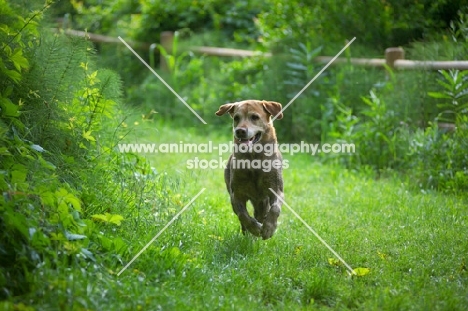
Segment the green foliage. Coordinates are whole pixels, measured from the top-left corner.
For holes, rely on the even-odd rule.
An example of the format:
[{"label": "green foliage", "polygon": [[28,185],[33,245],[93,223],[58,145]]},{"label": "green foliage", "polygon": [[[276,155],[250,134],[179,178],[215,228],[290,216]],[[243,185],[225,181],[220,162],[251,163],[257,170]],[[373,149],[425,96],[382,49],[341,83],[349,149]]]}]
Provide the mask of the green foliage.
[{"label": "green foliage", "polygon": [[[265,3],[258,1],[222,1],[218,0],[200,1],[193,1],[189,0],[177,1],[117,1],[106,3],[99,1],[71,1],[75,10],[79,15],[75,15],[75,22],[79,28],[87,28],[89,31],[112,34],[118,29],[124,31],[124,35],[145,42],[158,42],[160,31],[176,31],[189,28],[193,33],[212,29],[226,37],[242,42],[254,41],[258,35],[254,22],[254,18],[261,10],[266,8]],[[118,20],[117,29],[115,23],[116,18]]]},{"label": "green foliage", "polygon": [[41,10],[26,13],[19,7],[13,8],[1,0],[0,48],[0,190],[0,252],[3,259],[0,264],[0,295],[2,299],[24,294],[43,285],[34,277],[35,269],[74,265],[84,265],[88,262],[100,263],[98,254],[106,252],[118,259],[128,254],[127,241],[135,237],[127,227],[118,231],[131,233],[115,235],[115,225],[125,224],[132,217],[149,225],[150,214],[144,213],[139,217],[142,207],[156,198],[163,208],[166,192],[159,176],[146,160],[136,155],[120,153],[114,149],[118,141],[128,132],[120,106],[121,86],[119,77],[112,71],[97,68],[93,59],[93,50],[86,40],[68,38],[60,34],[51,34],[44,30],[40,31],[40,19],[47,4]]},{"label": "green foliage", "polygon": [[[313,47],[310,41],[305,44],[300,43],[296,46],[289,48],[289,52],[290,56],[286,58],[284,65],[284,80],[281,84],[286,93],[284,97],[275,100],[280,101],[285,105],[293,99],[311,80],[321,69],[318,64],[314,62],[314,58],[321,55],[322,47]],[[288,109],[283,118],[282,123],[282,127],[289,129],[287,139],[299,139],[301,136],[304,140],[318,137],[316,130],[308,131],[308,128],[316,129],[320,118],[320,111],[315,103],[319,101],[320,92],[318,86],[327,77],[328,73],[323,73],[314,84],[306,89],[302,93]]]},{"label": "green foliage", "polygon": [[[258,31],[254,22],[255,17],[266,5],[261,1],[222,1],[218,0],[202,1],[128,1],[122,0],[109,2],[95,1],[78,1],[72,0],[74,10],[62,12],[67,15],[67,27],[113,36],[121,36],[126,40],[145,42],[151,44],[160,42],[160,34],[164,31],[178,31],[188,37],[192,45],[226,46],[229,41],[231,45],[244,46],[256,43],[258,36]],[[146,83],[145,76],[140,73],[144,70],[139,62],[135,61],[134,55],[124,47],[116,47],[98,43],[100,62],[103,66],[111,67],[120,73],[127,89]],[[148,50],[134,46],[138,53],[146,60]],[[160,50],[155,50],[157,55]]]},{"label": "green foliage", "polygon": [[33,268],[41,260],[40,255],[50,243],[42,230],[38,230],[41,219],[39,206],[40,200],[29,181],[31,163],[38,168],[38,174],[45,176],[54,170],[54,166],[47,162],[42,156],[43,148],[25,139],[23,134],[27,126],[19,119],[20,113],[20,107],[24,102],[16,97],[17,87],[23,77],[24,72],[30,68],[30,64],[24,53],[34,45],[33,37],[37,34],[37,20],[42,12],[34,12],[25,19],[15,12],[4,0],[0,4],[2,8],[0,12],[2,22],[0,26],[1,47],[0,52],[0,79],[1,83],[0,108],[0,157],[1,161],[0,186],[2,193],[0,200],[0,208],[1,216],[0,220],[1,236],[0,251],[6,260],[2,260],[0,280],[0,297],[4,297],[13,293],[20,293],[29,290],[27,277],[23,272]]},{"label": "green foliage", "polygon": [[[434,188],[439,190],[457,193],[468,189],[468,158],[465,151],[468,146],[468,136],[467,132],[468,120],[467,99],[468,87],[466,70],[462,72],[455,70],[453,71],[440,71],[440,77],[437,81],[442,89],[436,92],[429,92],[430,96],[440,101],[438,105],[442,111],[436,119],[424,130],[418,130],[415,134],[411,143],[410,153],[411,157],[409,162],[412,170],[418,178],[418,186],[425,188]],[[438,121],[450,122],[454,126],[452,131],[440,128]]]},{"label": "green foliage", "polygon": [[[360,97],[384,77],[381,71],[353,66],[349,63],[339,65],[330,66],[317,77],[292,103],[285,114],[285,118],[290,121],[285,126],[284,132],[279,131],[287,140],[303,140],[329,142],[330,136],[330,131],[337,116],[337,106],[346,107],[358,113],[364,108]],[[284,64],[280,63],[275,70],[275,75],[283,74],[277,83],[283,92],[277,99],[286,104],[290,102],[321,70],[325,64],[320,64],[313,59],[322,54],[322,47],[314,47],[310,41],[305,44],[301,43],[290,49],[289,55],[274,56],[272,63],[277,62],[281,56],[284,60]],[[349,60],[354,51],[352,47],[341,56]]]},{"label": "green foliage", "polygon": [[442,77],[437,81],[444,91],[439,92],[429,92],[428,95],[441,101],[438,106],[442,111],[437,119],[443,121],[453,122],[458,116],[468,113],[468,71],[451,70],[449,71],[439,71]]},{"label": "green foliage", "polygon": [[[340,45],[344,42],[356,36],[365,42],[370,40],[378,44],[379,37],[383,38],[388,31],[389,11],[382,8],[384,4],[379,1],[372,1],[368,3],[351,3],[344,1],[287,1],[268,1],[269,10],[261,13],[258,17],[258,26],[261,32],[262,39],[265,44],[275,49],[302,41],[306,38],[316,45],[323,45],[325,53],[330,53],[330,49]],[[363,5],[369,14],[362,15]],[[367,27],[372,23],[375,27]],[[298,10],[302,14],[295,14]],[[372,15],[371,11],[378,12]]]},{"label": "green foliage", "polygon": [[378,171],[387,167],[394,167],[398,159],[397,147],[403,149],[402,143],[399,139],[399,121],[396,117],[394,111],[388,107],[384,100],[371,91],[369,97],[361,97],[367,107],[362,113],[363,117],[363,122],[356,126],[355,135],[352,140],[358,147],[358,156],[360,164],[368,165]]},{"label": "green foliage", "polygon": [[[414,179],[412,183],[415,187],[426,189],[435,189],[455,193],[466,192],[468,159],[465,152],[468,140],[467,131],[466,91],[467,87],[464,82],[464,74],[455,71],[449,72],[443,71],[438,81],[444,90],[436,92],[429,92],[430,97],[443,101],[439,106],[441,112],[424,130],[412,124],[407,123],[403,116],[386,104],[389,92],[393,91],[393,83],[387,82],[379,97],[372,90],[369,97],[362,97],[367,107],[358,114],[354,114],[350,108],[337,103],[339,113],[329,133],[330,137],[341,143],[354,143],[357,151],[355,155],[340,155],[335,157],[349,167],[361,168],[369,166],[378,172],[389,168],[402,170],[412,175]],[[453,131],[447,129],[447,124],[438,121],[453,122],[448,124],[453,126]],[[450,118],[444,118],[448,114]]]},{"label": "green foliage", "polygon": [[[365,106],[356,116],[351,108],[344,105],[339,102],[335,102],[337,116],[330,129],[329,138],[341,143],[354,144],[356,147],[356,154],[348,155],[335,155],[349,167],[356,167],[367,166],[378,172],[386,168],[395,168],[402,164],[400,156],[405,153],[406,146],[402,137],[404,129],[401,125],[402,124],[401,117],[388,104],[382,95],[378,95],[377,90],[371,90],[368,97],[362,97]],[[393,84],[387,81],[379,91],[379,93],[387,94],[393,91]]]},{"label": "green foliage", "polygon": [[446,0],[432,1],[428,0],[422,1],[408,0],[403,2],[398,0],[386,1],[373,0],[364,2],[334,1],[324,1],[296,0],[292,1],[268,0],[267,5],[269,9],[262,12],[258,17],[258,25],[264,43],[275,48],[302,41],[306,38],[326,47],[324,52],[329,53],[329,47],[335,48],[337,44],[341,45],[344,41],[356,37],[358,42],[375,52],[390,46],[404,45],[416,39],[420,39],[424,33],[431,32],[438,29],[448,29],[450,21],[456,18],[457,11],[463,7],[463,0],[453,1]]},{"label": "green foliage", "polygon": [[414,134],[409,150],[410,162],[410,171],[415,177],[416,182],[415,186],[424,189],[434,189],[450,193],[464,193],[468,188],[468,171],[467,169],[468,159],[465,151],[468,145],[468,137],[466,129],[467,125],[467,115],[458,117],[456,124],[457,128],[454,133],[447,133],[438,127],[436,122],[424,130],[419,130]]},{"label": "green foliage", "polygon": [[[169,86],[186,101],[199,114],[203,107],[202,102],[194,102],[190,100],[193,96],[190,91],[194,83],[198,83],[203,85],[205,77],[203,57],[196,57],[191,53],[185,51],[179,52],[179,33],[175,32],[174,38],[171,48],[167,49],[158,44],[157,46],[167,65],[167,71],[158,73]],[[164,83],[159,80],[154,74],[148,71],[144,80],[141,85],[135,86],[128,91],[128,96],[132,102],[143,103],[145,110],[150,111],[150,114],[156,113],[163,118],[182,121],[184,122],[188,119],[193,120],[193,114],[187,109],[174,109],[174,107],[182,107],[185,105],[167,87]]]}]

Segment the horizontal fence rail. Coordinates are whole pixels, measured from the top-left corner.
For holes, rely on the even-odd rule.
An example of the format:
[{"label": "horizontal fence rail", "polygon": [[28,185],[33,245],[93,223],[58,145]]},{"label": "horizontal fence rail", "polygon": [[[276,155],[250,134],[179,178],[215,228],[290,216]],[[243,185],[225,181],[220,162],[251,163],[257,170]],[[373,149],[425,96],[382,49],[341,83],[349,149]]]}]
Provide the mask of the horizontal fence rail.
[{"label": "horizontal fence rail", "polygon": [[191,51],[200,53],[208,55],[226,57],[249,57],[260,56],[269,57],[273,55],[270,53],[263,53],[258,51],[254,51],[237,49],[230,48],[208,47],[195,47],[190,48]]},{"label": "horizontal fence rail", "polygon": [[415,60],[397,59],[394,64],[395,68],[400,69],[420,69],[443,70],[448,70],[453,69],[464,70],[468,70],[468,61],[419,61]]}]

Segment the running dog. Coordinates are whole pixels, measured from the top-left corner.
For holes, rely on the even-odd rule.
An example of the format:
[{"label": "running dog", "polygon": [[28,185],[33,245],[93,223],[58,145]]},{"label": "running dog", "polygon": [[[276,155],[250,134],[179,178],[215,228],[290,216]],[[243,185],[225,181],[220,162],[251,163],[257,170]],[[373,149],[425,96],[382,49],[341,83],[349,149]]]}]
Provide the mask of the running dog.
[{"label": "running dog", "polygon": [[[278,149],[276,134],[272,121],[272,116],[279,120],[283,117],[281,104],[273,101],[246,100],[240,102],[225,104],[219,107],[216,115],[221,116],[228,112],[233,120],[234,148],[224,172],[225,183],[229,194],[233,210],[239,219],[243,234],[247,231],[256,236],[260,236],[264,239],[271,238],[277,227],[277,220],[280,214],[283,196],[283,179],[282,174],[283,162],[281,154]],[[254,217],[250,216],[246,208],[247,200],[251,202],[254,208]]]}]

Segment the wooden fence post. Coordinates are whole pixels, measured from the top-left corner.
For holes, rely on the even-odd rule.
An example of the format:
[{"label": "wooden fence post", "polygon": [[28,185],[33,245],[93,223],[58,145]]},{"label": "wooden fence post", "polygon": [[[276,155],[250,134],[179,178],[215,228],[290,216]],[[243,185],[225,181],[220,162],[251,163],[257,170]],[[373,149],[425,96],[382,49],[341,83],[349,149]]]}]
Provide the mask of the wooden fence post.
[{"label": "wooden fence post", "polygon": [[[160,44],[168,54],[172,54],[172,49],[174,36],[173,32],[169,31],[165,31],[160,33]],[[168,72],[171,70],[170,69],[162,53],[160,53],[160,69],[163,71]]]},{"label": "wooden fence post", "polygon": [[405,58],[403,48],[399,47],[390,47],[392,48],[387,48],[385,51],[385,55],[386,65],[393,69],[395,68],[394,64],[396,60],[403,59]]}]

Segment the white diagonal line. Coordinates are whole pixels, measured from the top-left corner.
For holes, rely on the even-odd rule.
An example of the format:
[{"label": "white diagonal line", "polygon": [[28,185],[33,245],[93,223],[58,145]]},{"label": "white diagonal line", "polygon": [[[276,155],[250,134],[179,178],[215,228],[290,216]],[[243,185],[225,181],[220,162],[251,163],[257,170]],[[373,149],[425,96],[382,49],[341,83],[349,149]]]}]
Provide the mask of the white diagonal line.
[{"label": "white diagonal line", "polygon": [[149,241],[137,255],[135,255],[133,259],[122,269],[118,272],[117,276],[118,276],[126,270],[143,252],[161,235],[178,217],[196,200],[201,194],[203,192],[207,189],[203,188],[195,197],[193,197],[187,205],[183,207],[183,209],[176,214],[162,229]]},{"label": "white diagonal line", "polygon": [[322,239],[315,230],[314,230],[296,213],[279,195],[271,188],[269,188],[270,191],[277,196],[278,199],[296,216],[313,234],[317,237],[319,241],[327,247],[344,265],[350,272],[353,276],[357,273],[343,260],[341,256],[328,245],[325,240]]},{"label": "white diagonal line", "polygon": [[323,67],[316,76],[313,77],[309,83],[305,86],[295,95],[293,99],[290,100],[288,104],[285,105],[279,113],[272,118],[271,122],[275,120],[284,110],[289,107],[288,106],[292,104],[292,102],[296,100],[305,90],[306,89],[328,68],[328,66],[338,58],[351,44],[356,38],[355,36],[348,44],[346,44],[344,48]]},{"label": "white diagonal line", "polygon": [[167,84],[164,79],[157,74],[155,70],[144,61],[119,35],[118,38],[135,56],[153,73],[170,91],[188,108],[202,123],[207,124],[192,108],[188,105],[184,99]]}]

